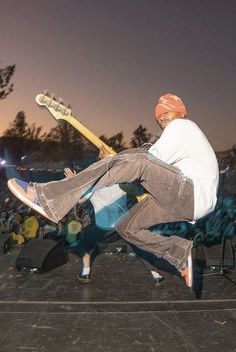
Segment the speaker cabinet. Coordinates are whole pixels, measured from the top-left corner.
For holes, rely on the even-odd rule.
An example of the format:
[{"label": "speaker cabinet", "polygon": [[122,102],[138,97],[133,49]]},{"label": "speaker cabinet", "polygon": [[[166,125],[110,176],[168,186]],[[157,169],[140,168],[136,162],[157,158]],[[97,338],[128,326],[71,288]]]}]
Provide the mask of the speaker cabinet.
[{"label": "speaker cabinet", "polygon": [[17,270],[22,271],[29,269],[37,269],[37,271],[42,273],[47,272],[68,262],[68,253],[64,249],[63,245],[53,240],[49,239],[34,239],[29,242],[25,244],[25,245],[19,254],[17,258],[15,263]]},{"label": "speaker cabinet", "polygon": [[2,255],[6,253],[7,251],[11,249],[12,245],[11,236],[8,234],[0,234],[0,255]]}]

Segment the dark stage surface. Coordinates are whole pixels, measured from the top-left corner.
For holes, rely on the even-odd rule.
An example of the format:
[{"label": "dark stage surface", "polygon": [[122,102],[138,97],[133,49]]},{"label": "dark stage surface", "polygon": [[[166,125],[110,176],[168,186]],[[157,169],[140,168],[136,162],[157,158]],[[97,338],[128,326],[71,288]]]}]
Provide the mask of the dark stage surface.
[{"label": "dark stage surface", "polygon": [[[165,272],[166,279],[162,287],[156,287],[151,277],[142,263],[130,255],[114,254],[104,251],[96,258],[92,275],[92,283],[84,285],[77,281],[76,277],[81,267],[81,261],[74,253],[70,253],[70,261],[66,264],[44,274],[34,273],[24,273],[16,271],[14,264],[20,249],[15,247],[7,254],[0,256],[0,351],[7,352],[46,352],[72,352],[76,351],[89,352],[101,351],[170,352],[184,351],[189,352],[204,351],[223,352],[236,352],[236,287],[226,278],[219,276],[204,277],[202,299],[197,301],[179,276]],[[236,281],[236,272],[229,275],[232,280]]]}]

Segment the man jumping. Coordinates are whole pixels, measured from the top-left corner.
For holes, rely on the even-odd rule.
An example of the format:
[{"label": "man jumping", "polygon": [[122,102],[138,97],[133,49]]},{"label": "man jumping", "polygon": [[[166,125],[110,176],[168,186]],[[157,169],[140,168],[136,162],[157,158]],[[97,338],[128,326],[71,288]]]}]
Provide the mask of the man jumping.
[{"label": "man jumping", "polygon": [[216,204],[219,173],[216,156],[206,137],[197,125],[188,119],[185,105],[180,98],[175,95],[169,93],[160,97],[159,101],[155,109],[155,118],[163,130],[162,134],[155,144],[147,151],[140,149],[132,149],[113,156],[108,157],[93,164],[73,177],[51,182],[29,184],[17,179],[12,179],[8,181],[9,188],[20,200],[54,222],[58,222],[83,197],[87,194],[101,188],[116,184],[138,181],[147,192],[148,196],[131,208],[127,214],[121,218],[115,227],[121,237],[144,250],[152,253],[158,257],[165,259],[177,268],[185,279],[187,286],[192,287],[193,283],[192,257],[191,253],[192,241],[176,236],[167,237],[151,233],[150,228],[156,224],[180,221],[194,221],[212,212]]}]

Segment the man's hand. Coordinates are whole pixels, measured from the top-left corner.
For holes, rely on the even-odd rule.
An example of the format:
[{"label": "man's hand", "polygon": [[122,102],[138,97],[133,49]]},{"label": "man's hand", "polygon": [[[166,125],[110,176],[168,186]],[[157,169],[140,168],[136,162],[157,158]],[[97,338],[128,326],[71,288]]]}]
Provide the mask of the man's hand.
[{"label": "man's hand", "polygon": [[67,178],[70,177],[71,177],[76,175],[76,172],[71,170],[70,168],[65,168],[64,170],[64,174]]},{"label": "man's hand", "polygon": [[99,156],[100,159],[103,159],[109,156],[110,156],[110,154],[102,144],[99,149],[100,149]]}]

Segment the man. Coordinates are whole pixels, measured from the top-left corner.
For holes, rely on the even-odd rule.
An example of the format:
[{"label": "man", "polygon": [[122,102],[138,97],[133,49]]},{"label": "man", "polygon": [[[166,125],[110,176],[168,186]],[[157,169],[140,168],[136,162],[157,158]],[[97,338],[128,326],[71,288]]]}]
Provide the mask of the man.
[{"label": "man", "polygon": [[147,192],[147,196],[133,207],[116,225],[116,231],[126,240],[145,250],[150,252],[157,256],[165,259],[177,268],[185,279],[187,286],[192,287],[193,283],[192,258],[192,242],[177,236],[166,237],[154,234],[150,231],[150,227],[160,223],[183,221],[194,221],[211,212],[215,206],[219,172],[216,158],[213,150],[203,133],[196,124],[186,118],[187,114],[186,107],[180,98],[175,95],[168,93],[160,98],[155,110],[156,120],[164,131],[158,141],[147,151],[136,149],[132,149],[112,157],[110,156],[95,163],[73,177],[59,181],[44,183],[28,184],[16,179],[8,180],[8,186],[15,195],[26,204],[53,221],[58,222],[78,201],[82,197],[86,196],[89,192],[115,184],[138,181]]}]

